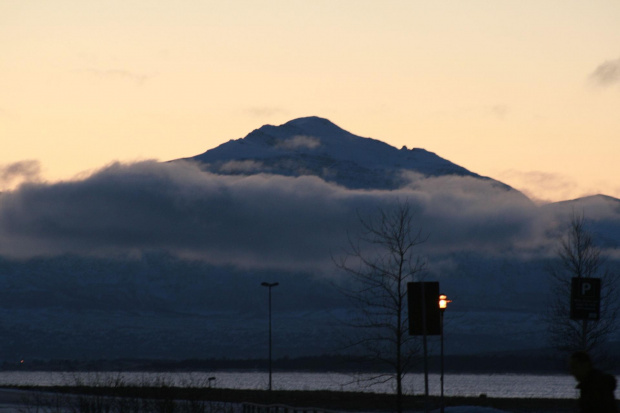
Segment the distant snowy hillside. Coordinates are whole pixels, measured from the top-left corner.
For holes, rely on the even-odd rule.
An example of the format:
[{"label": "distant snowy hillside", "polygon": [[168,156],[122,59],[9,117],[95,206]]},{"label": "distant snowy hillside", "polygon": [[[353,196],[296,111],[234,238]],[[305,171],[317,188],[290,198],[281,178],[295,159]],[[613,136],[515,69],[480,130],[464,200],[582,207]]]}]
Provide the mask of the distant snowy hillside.
[{"label": "distant snowy hillside", "polygon": [[620,199],[605,195],[599,194],[596,195],[588,196],[570,200],[557,202],[543,205],[543,209],[550,209],[565,213],[572,211],[590,210],[591,213],[596,213],[597,215],[602,212],[606,213],[608,215],[612,215],[620,213]]},{"label": "distant snowy hillside", "polygon": [[565,220],[574,214],[580,215],[582,214],[587,221],[589,230],[594,234],[597,244],[608,249],[616,249],[620,248],[620,227],[619,223],[620,215],[620,199],[604,195],[596,195],[548,204],[541,207],[542,213],[561,219]]},{"label": "distant snowy hillside", "polygon": [[[305,117],[292,120],[280,126],[265,125],[255,130],[242,139],[232,140],[202,154],[188,159],[201,162],[208,171],[221,174],[241,174],[270,173],[291,176],[314,175],[331,182],[353,189],[395,189],[403,186],[408,182],[403,176],[404,171],[414,172],[427,176],[442,176],[446,175],[467,176],[483,179],[487,179],[423,149],[408,149],[404,147],[399,150],[379,140],[357,136],[339,127],[327,119],[316,117]],[[496,182],[499,187],[510,189],[507,185]]]}]

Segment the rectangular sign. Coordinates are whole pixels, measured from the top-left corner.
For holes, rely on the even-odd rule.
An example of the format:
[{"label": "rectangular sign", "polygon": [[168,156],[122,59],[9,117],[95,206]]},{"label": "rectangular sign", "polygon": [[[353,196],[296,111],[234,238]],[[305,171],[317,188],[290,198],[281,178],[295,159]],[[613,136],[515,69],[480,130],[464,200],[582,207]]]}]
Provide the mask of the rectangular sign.
[{"label": "rectangular sign", "polygon": [[571,295],[570,318],[573,320],[599,320],[600,314],[600,302],[601,280],[597,278],[574,277],[571,281]]},{"label": "rectangular sign", "polygon": [[441,335],[441,328],[439,302],[439,282],[413,282],[407,284],[409,319],[409,335]]}]

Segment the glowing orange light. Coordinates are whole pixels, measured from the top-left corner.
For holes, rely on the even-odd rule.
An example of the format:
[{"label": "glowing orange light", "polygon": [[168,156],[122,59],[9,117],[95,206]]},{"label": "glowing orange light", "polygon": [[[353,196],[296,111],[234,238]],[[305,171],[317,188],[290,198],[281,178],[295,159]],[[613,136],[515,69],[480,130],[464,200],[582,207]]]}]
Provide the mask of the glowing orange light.
[{"label": "glowing orange light", "polygon": [[441,310],[445,310],[447,308],[447,304],[453,301],[449,300],[448,300],[446,295],[440,295],[439,298],[439,307]]}]

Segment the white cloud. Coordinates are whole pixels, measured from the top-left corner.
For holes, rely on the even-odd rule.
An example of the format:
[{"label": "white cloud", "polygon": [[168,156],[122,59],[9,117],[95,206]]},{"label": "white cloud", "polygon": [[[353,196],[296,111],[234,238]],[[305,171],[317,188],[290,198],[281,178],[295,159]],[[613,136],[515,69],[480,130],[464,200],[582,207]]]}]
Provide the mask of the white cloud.
[{"label": "white cloud", "polygon": [[281,141],[277,143],[276,147],[287,150],[305,149],[315,149],[321,145],[320,139],[308,136],[294,136],[294,137],[287,139]]},{"label": "white cloud", "polygon": [[224,173],[247,173],[259,172],[265,169],[262,163],[254,160],[233,160],[225,163],[220,166],[219,170]]},{"label": "white cloud", "polygon": [[[21,257],[69,253],[102,255],[160,250],[200,259],[213,264],[250,268],[303,269],[310,271],[333,271],[332,257],[348,245],[348,236],[360,233],[358,216],[370,216],[381,208],[391,208],[399,201],[407,201],[417,213],[417,224],[430,238],[423,248],[428,255],[459,251],[472,251],[494,254],[519,254],[525,251],[542,250],[557,240],[548,238],[548,231],[555,223],[537,207],[517,192],[507,190],[493,181],[454,176],[429,178],[409,174],[410,186],[397,190],[351,190],[328,183],[314,176],[292,177],[272,175],[228,176],[205,173],[198,165],[184,162],[164,163],[147,161],[131,164],[113,164],[84,179],[52,184],[30,184],[0,195],[0,255]],[[605,209],[605,219],[618,219]]]}]

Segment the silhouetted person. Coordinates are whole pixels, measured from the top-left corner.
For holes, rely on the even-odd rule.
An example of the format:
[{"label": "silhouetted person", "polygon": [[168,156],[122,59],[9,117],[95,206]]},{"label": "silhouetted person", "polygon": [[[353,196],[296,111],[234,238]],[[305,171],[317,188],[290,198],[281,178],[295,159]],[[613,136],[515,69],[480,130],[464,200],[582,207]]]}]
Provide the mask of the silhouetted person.
[{"label": "silhouetted person", "polygon": [[594,368],[588,354],[583,351],[579,351],[572,354],[570,358],[570,372],[575,377],[578,382],[577,388],[580,390],[579,407],[580,413],[617,413],[617,407],[614,395],[616,384],[616,380],[614,376],[603,372]]}]

